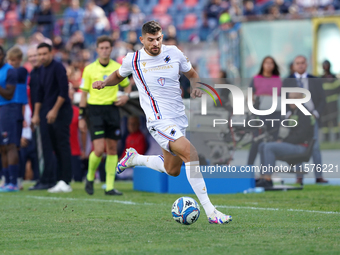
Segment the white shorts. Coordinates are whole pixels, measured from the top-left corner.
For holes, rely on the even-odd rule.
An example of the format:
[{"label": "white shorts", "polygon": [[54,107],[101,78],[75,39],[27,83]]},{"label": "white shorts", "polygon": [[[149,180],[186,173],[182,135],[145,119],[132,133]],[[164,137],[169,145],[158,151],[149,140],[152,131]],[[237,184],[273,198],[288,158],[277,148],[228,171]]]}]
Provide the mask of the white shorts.
[{"label": "white shorts", "polygon": [[185,114],[183,116],[175,118],[169,119],[164,119],[156,120],[149,122],[147,122],[147,127],[149,131],[149,132],[156,141],[160,146],[160,147],[169,152],[173,155],[176,155],[170,151],[169,144],[170,141],[175,141],[179,138],[186,135],[186,129],[188,126],[188,120]]}]

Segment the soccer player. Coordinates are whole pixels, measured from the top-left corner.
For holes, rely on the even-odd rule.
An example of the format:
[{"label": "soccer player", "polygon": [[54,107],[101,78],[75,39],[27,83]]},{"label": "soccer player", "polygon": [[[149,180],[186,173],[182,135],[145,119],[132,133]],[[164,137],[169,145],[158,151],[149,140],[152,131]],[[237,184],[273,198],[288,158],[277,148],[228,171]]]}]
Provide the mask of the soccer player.
[{"label": "soccer player", "polygon": [[19,160],[18,149],[20,145],[20,140],[21,136],[23,119],[22,110],[22,105],[14,102],[17,84],[17,70],[7,63],[4,63],[5,55],[4,49],[0,46],[0,132],[1,136],[0,143],[3,170],[5,178],[5,182],[4,186],[0,188],[0,192],[14,192],[19,190],[18,188],[17,181],[19,170]]},{"label": "soccer player", "polygon": [[[23,58],[23,53],[19,47],[12,47],[7,53],[7,61],[12,67],[16,69],[17,75],[17,82],[15,91],[14,95],[12,99],[12,103],[19,104],[22,110],[22,114],[19,114],[17,118],[21,119],[21,117],[24,121],[25,110],[25,106],[28,102],[27,89],[28,71],[24,67],[20,66]],[[22,180],[24,177],[24,172],[20,170],[23,169],[19,166],[18,176],[20,181],[18,182],[19,189],[22,189]],[[22,127],[27,127],[27,122],[25,121],[18,124]],[[21,141],[22,132],[17,134],[19,140]],[[19,157],[21,156],[19,152]]]},{"label": "soccer player", "polygon": [[81,86],[82,94],[80,103],[79,122],[79,127],[82,132],[86,132],[86,125],[85,116],[86,116],[94,149],[89,156],[88,172],[86,179],[85,191],[90,195],[94,194],[93,184],[96,170],[100,163],[105,149],[107,154],[105,166],[106,174],[106,186],[105,195],[123,195],[118,190],[114,189],[115,171],[118,162],[117,149],[117,140],[121,138],[120,125],[119,106],[123,106],[127,102],[129,98],[127,94],[131,91],[128,78],[119,80],[120,86],[124,87],[125,95],[117,97],[118,87],[108,87],[103,90],[99,91],[92,88],[92,83],[99,80],[103,81],[114,71],[119,69],[121,65],[110,59],[110,55],[113,48],[113,40],[107,36],[102,36],[97,39],[97,47],[98,59],[84,69],[83,76],[83,81]]},{"label": "soccer player", "polygon": [[[179,176],[183,160],[184,161],[188,180],[191,186],[203,207],[210,223],[215,224],[220,224],[227,223],[232,220],[232,217],[224,214],[215,209],[208,196],[204,180],[200,172],[194,173],[196,178],[192,178],[196,167],[199,166],[198,155],[195,148],[185,136],[186,127],[188,126],[188,122],[185,112],[185,108],[181,96],[181,91],[179,83],[179,71],[183,72],[187,78],[196,80],[200,77],[192,67],[190,62],[176,46],[168,46],[162,45],[163,36],[161,27],[156,21],[151,21],[144,24],[142,28],[142,35],[140,39],[144,47],[140,50],[134,53],[128,53],[124,59],[120,69],[111,74],[108,78],[103,81],[97,81],[92,84],[93,88],[100,89],[117,84],[130,74],[132,73],[139,92],[141,106],[146,114],[147,123],[147,127],[150,133],[162,148],[163,155],[148,156],[140,155],[132,148],[127,149],[125,157],[118,163],[117,170],[118,173],[123,172],[126,168],[136,166],[146,166],[157,171],[173,176]],[[191,95],[193,98],[202,96],[201,91],[197,88],[193,88]]]}]

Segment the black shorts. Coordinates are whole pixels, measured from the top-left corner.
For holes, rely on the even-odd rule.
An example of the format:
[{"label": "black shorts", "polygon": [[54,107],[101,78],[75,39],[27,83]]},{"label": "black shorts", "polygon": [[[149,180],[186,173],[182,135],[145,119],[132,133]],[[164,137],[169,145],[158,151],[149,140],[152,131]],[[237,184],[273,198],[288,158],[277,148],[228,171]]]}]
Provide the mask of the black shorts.
[{"label": "black shorts", "polygon": [[121,137],[120,123],[120,119],[119,108],[114,105],[87,105],[87,121],[90,132],[92,142],[94,139],[107,138],[115,140],[119,140]]}]

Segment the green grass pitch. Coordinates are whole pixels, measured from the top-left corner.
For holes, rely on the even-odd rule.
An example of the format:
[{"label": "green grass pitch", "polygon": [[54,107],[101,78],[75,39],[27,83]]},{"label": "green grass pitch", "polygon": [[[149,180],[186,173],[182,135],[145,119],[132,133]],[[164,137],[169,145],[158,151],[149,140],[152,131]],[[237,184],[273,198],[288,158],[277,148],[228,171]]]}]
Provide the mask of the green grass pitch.
[{"label": "green grass pitch", "polygon": [[[255,194],[210,195],[211,200],[222,211],[233,216],[233,222],[225,225],[209,225],[202,207],[200,217],[196,223],[190,226],[180,225],[171,218],[171,205],[180,195],[157,194],[132,191],[132,183],[117,182],[115,186],[125,194],[120,197],[111,197],[105,196],[100,184],[95,184],[95,195],[89,196],[85,193],[83,184],[72,184],[74,191],[68,194],[49,194],[45,191],[27,191],[27,183],[23,192],[0,194],[0,254],[134,254],[331,254],[340,254],[340,186],[329,186],[307,185],[302,191],[270,192]],[[196,199],[195,195],[189,195]]]}]

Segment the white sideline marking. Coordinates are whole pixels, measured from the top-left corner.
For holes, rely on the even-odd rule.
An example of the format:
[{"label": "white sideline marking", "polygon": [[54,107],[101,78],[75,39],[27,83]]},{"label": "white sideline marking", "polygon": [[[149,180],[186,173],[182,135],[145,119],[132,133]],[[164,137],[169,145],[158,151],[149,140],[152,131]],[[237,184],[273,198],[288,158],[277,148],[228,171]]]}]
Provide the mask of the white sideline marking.
[{"label": "white sideline marking", "polygon": [[[100,202],[118,203],[122,204],[135,205],[158,205],[160,204],[150,203],[139,203],[130,201],[116,200],[93,199],[84,199],[70,198],[56,197],[52,197],[32,196],[28,195],[25,197],[43,200],[60,200],[79,201]],[[315,213],[326,214],[335,214],[340,215],[340,212],[326,211],[305,210],[301,209],[292,209],[270,208],[253,207],[245,206],[232,206],[220,205],[216,205],[217,208],[236,209],[260,210],[277,211],[301,212]]]}]

